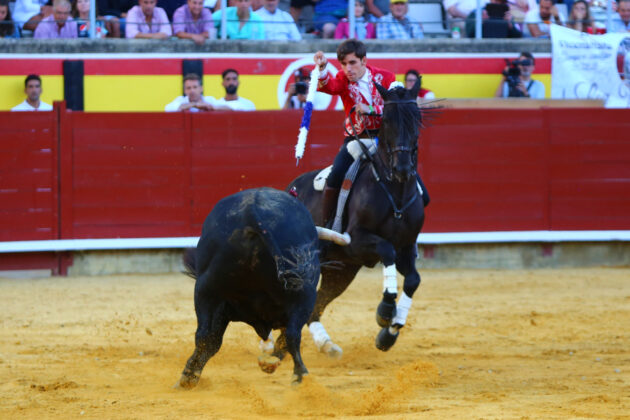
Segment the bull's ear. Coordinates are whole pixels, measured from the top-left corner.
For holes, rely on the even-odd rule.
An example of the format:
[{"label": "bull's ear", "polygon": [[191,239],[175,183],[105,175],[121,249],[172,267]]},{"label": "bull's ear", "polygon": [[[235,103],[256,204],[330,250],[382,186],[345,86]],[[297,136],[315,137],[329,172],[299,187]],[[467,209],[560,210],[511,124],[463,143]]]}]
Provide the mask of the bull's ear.
[{"label": "bull's ear", "polygon": [[384,100],[386,99],[386,96],[388,92],[388,90],[383,87],[383,86],[376,82],[374,82],[375,85],[378,91]]},{"label": "bull's ear", "polygon": [[420,90],[421,84],[421,80],[422,76],[420,76],[416,81],[413,86],[410,90],[410,95],[411,93],[412,98],[417,98]]}]

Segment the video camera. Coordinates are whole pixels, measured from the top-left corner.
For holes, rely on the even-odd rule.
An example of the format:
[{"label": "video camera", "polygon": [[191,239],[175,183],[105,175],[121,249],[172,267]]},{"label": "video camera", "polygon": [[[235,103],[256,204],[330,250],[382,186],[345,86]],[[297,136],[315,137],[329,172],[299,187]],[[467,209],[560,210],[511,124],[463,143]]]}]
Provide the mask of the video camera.
[{"label": "video camera", "polygon": [[295,88],[296,94],[307,94],[308,88],[308,84],[305,82],[296,82],[295,84]]},{"label": "video camera", "polygon": [[520,79],[521,71],[519,66],[528,66],[533,64],[532,60],[528,59],[516,60],[511,61],[506,59],[507,69],[503,71],[503,75],[504,75],[508,84],[509,92],[508,97],[524,97],[525,95],[522,91],[517,88],[518,84],[522,81]]}]

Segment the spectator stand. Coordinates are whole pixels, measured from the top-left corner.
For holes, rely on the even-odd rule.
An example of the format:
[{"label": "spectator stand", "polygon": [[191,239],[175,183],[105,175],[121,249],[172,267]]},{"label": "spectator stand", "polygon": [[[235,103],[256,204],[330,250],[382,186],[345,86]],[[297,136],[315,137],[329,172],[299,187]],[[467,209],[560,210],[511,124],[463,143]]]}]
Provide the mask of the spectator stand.
[{"label": "spectator stand", "polygon": [[425,37],[439,38],[450,37],[450,32],[446,24],[446,14],[441,0],[409,0],[408,5],[408,16],[417,20],[422,24],[423,30]]}]

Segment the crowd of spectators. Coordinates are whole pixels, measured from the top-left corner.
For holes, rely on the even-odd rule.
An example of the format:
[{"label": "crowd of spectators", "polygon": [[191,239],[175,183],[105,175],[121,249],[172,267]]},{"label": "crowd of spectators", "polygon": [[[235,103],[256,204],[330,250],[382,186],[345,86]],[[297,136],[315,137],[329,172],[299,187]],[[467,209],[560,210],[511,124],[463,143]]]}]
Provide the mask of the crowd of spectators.
[{"label": "crowd of spectators", "polygon": [[[222,11],[220,0],[96,0],[94,37],[163,39],[171,37],[190,40],[198,44],[220,37],[224,32],[228,39],[299,41],[306,37],[346,39],[352,32],[357,39],[421,39],[426,35],[417,14],[410,15],[408,0],[355,0],[354,19],[348,19],[348,0],[228,0],[227,7]],[[481,0],[482,36],[496,38],[548,38],[551,23],[567,26],[576,30],[596,34],[606,32],[606,23],[602,16],[602,5],[599,0],[562,0],[562,7],[553,0]],[[0,0],[0,36],[16,38],[30,34],[37,38],[73,38],[90,36],[90,0]],[[477,0],[443,0],[447,27],[458,29],[456,36],[475,37]],[[611,30],[615,32],[630,31],[630,0],[617,0],[614,4]],[[309,8],[313,11],[309,22],[304,22],[304,11]],[[222,28],[224,12],[226,28]]]}]

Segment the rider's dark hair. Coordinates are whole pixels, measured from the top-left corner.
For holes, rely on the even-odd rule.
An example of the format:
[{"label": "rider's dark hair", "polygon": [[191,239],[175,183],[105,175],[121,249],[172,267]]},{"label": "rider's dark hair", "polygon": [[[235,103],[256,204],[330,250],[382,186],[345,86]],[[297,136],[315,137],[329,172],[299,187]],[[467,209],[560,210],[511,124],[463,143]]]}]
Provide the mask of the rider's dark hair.
[{"label": "rider's dark hair", "polygon": [[26,88],[29,81],[34,80],[36,80],[40,82],[40,86],[41,84],[41,79],[39,75],[33,74],[29,74],[25,79],[24,85],[25,87]]},{"label": "rider's dark hair", "polygon": [[234,73],[238,76],[239,74],[237,70],[230,68],[228,68],[222,72],[222,79],[226,79],[225,78],[228,73]]},{"label": "rider's dark hair", "polygon": [[340,62],[349,54],[354,53],[358,59],[363,59],[367,53],[365,44],[355,39],[348,39],[340,44],[337,50],[337,57]]}]

